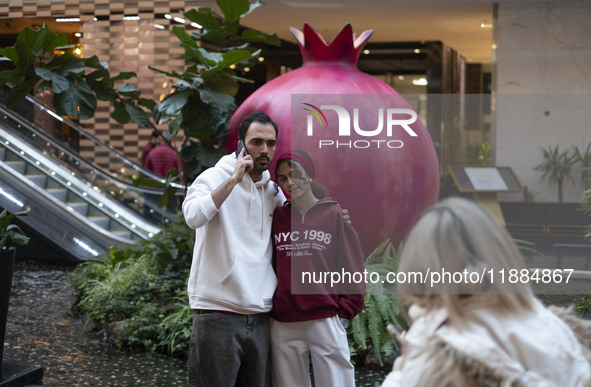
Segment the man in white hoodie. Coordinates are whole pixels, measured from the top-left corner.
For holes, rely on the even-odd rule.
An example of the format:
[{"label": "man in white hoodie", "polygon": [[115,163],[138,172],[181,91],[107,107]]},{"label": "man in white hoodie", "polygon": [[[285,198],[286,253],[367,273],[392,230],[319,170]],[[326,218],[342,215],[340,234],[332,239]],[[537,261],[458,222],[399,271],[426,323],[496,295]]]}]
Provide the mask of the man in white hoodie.
[{"label": "man in white hoodie", "polygon": [[267,170],[274,156],[277,134],[277,125],[264,113],[258,111],[244,118],[239,127],[239,138],[244,141],[246,151],[225,156],[213,167],[200,174],[189,189],[182,207],[186,223],[197,232],[188,288],[190,305],[194,312],[189,358],[189,386],[233,387],[238,386],[271,386],[271,369],[269,353],[269,314],[277,281],[271,264],[272,256],[271,226],[273,210],[284,203],[285,197],[272,181]]}]

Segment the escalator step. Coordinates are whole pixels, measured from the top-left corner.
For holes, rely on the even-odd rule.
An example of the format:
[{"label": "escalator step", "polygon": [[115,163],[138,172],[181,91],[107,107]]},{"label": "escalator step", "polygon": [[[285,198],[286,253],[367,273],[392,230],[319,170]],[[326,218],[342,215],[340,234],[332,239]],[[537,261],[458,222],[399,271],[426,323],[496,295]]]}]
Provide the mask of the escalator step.
[{"label": "escalator step", "polygon": [[8,166],[17,172],[23,174],[25,173],[26,163],[23,161],[7,161]]},{"label": "escalator step", "polygon": [[61,201],[65,202],[66,200],[67,194],[67,190],[62,188],[49,188],[45,190]]},{"label": "escalator step", "polygon": [[132,239],[132,233],[129,231],[110,231],[114,234],[117,235],[122,238],[131,239]]},{"label": "escalator step", "polygon": [[27,178],[42,188],[45,188],[45,186],[47,182],[47,176],[45,175],[26,175]]},{"label": "escalator step", "polygon": [[89,204],[84,202],[67,202],[67,206],[68,205],[74,209],[76,211],[83,215],[86,215],[88,211]]},{"label": "escalator step", "polygon": [[108,229],[109,225],[109,218],[105,216],[89,216],[88,219],[90,220],[98,226],[104,229]]},{"label": "escalator step", "polygon": [[63,186],[57,181],[52,178],[50,178],[47,182],[47,189],[63,189]]}]

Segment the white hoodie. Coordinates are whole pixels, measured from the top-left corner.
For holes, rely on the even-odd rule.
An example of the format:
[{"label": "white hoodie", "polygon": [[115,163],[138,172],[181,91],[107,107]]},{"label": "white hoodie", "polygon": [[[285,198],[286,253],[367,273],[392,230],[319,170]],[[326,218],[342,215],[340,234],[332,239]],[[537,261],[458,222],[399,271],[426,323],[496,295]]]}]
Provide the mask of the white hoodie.
[{"label": "white hoodie", "polygon": [[237,184],[218,210],[213,201],[211,193],[228,179],[234,171],[236,160],[235,155],[231,154],[222,158],[216,165],[200,174],[190,187],[182,206],[184,216],[188,226],[196,230],[196,238],[190,275],[188,283],[188,291],[191,308],[221,310],[244,314],[268,312],[272,309],[272,299],[277,283],[276,276],[272,267],[272,248],[271,233],[272,215],[276,207],[282,205],[285,199],[283,193],[274,186],[268,171],[264,171],[260,181],[254,183],[248,173],[244,175],[243,180]]}]

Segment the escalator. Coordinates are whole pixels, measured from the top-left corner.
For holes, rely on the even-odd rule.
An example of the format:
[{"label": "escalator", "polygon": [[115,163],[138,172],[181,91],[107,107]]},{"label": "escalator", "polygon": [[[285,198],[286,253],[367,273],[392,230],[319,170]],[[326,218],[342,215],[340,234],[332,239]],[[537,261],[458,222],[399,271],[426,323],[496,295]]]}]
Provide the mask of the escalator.
[{"label": "escalator", "polygon": [[[15,218],[28,230],[30,230],[65,259],[78,262],[103,254],[112,246],[124,247],[142,239],[150,238],[161,230],[162,226],[178,220],[176,212],[158,207],[157,200],[164,189],[133,186],[132,177],[141,175],[163,183],[164,179],[140,167],[121,153],[85,131],[69,119],[59,116],[38,101],[29,97],[15,110],[8,109],[0,96],[0,207],[5,208],[10,212],[27,211],[29,216]],[[107,166],[115,165],[117,170],[109,170],[99,166],[87,157],[83,157],[84,153],[101,155],[102,159],[108,159]],[[181,196],[184,187],[180,184],[173,183]],[[64,138],[64,132],[71,138]]]}]

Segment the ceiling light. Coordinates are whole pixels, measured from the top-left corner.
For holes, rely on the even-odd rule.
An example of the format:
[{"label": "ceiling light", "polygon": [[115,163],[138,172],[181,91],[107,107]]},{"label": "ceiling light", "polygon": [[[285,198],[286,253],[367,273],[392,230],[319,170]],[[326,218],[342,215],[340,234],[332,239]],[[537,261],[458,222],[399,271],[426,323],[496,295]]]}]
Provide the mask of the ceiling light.
[{"label": "ceiling light", "polygon": [[192,21],[191,26],[192,26],[198,29],[200,29],[203,27],[200,24],[193,22]]},{"label": "ceiling light", "polygon": [[183,19],[179,17],[174,17],[174,20],[179,23],[183,24],[185,23],[185,19]]},{"label": "ceiling light", "polygon": [[419,78],[417,79],[413,79],[412,84],[418,86],[426,86],[428,83],[426,79],[427,78]]},{"label": "ceiling light", "polygon": [[73,18],[56,18],[55,21],[58,22],[79,22],[80,20],[80,18],[76,18],[77,17]]},{"label": "ceiling light", "polygon": [[128,21],[136,20],[140,20],[140,17],[137,15],[131,15],[129,16],[125,16],[124,15],[123,20]]}]

